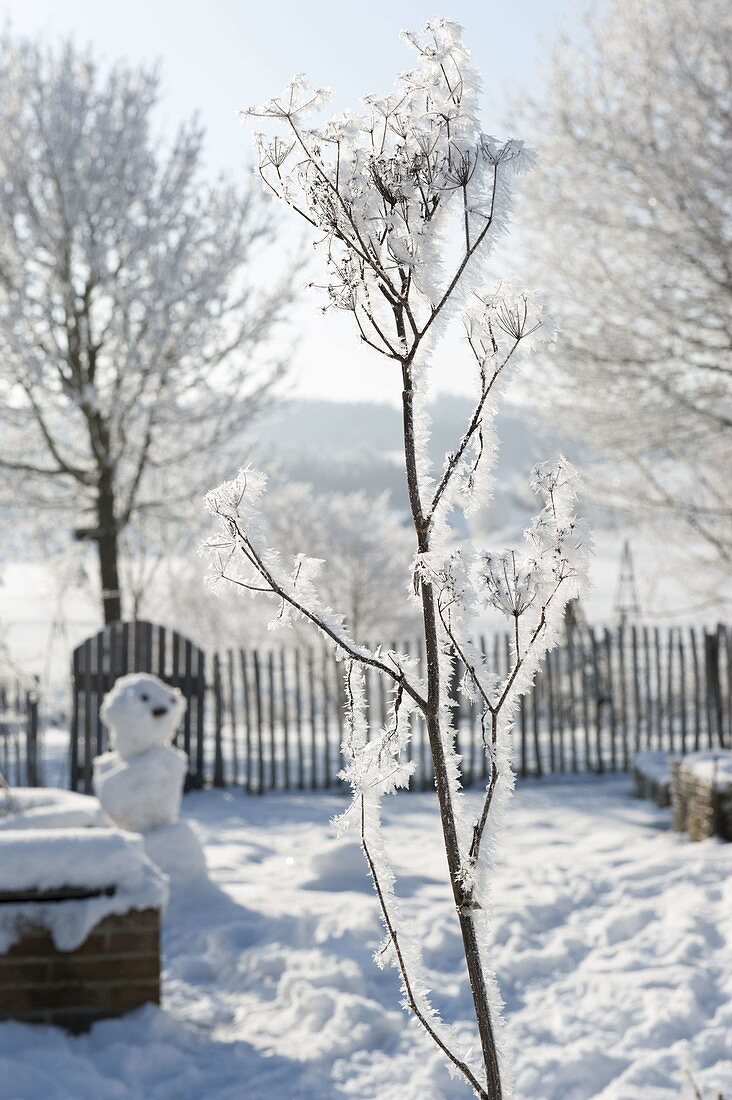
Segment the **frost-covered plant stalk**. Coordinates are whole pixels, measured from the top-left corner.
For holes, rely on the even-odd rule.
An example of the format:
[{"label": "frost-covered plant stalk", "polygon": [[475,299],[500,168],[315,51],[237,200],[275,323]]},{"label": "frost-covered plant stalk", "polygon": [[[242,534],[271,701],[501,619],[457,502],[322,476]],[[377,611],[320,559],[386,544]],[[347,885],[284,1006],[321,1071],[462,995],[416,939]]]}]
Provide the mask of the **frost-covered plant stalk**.
[{"label": "frost-covered plant stalk", "polygon": [[[278,127],[279,133],[256,138],[264,184],[312,225],[327,261],[329,303],[351,313],[363,341],[394,364],[394,381],[402,386],[404,461],[416,546],[411,591],[421,608],[425,659],[423,669],[405,654],[362,645],[318,596],[318,562],[300,556],[286,563],[269,547],[260,507],[265,478],[250,467],[208,495],[209,508],[219,518],[219,533],[208,541],[216,578],[274,599],[279,624],[293,614],[313,623],[344,662],[347,720],[344,750],[353,799],[340,824],[358,828],[380,905],[387,938],[375,957],[382,964],[390,958],[401,975],[404,1001],[448,1061],[480,1097],[498,1100],[505,1094],[496,1031],[500,1002],[491,973],[485,918],[490,850],[494,847],[496,813],[512,786],[509,731],[517,702],[554,637],[566,602],[581,590],[586,568],[586,542],[574,517],[575,477],[565,461],[536,468],[534,482],[546,505],[527,531],[524,548],[500,552],[450,547],[446,517],[454,506],[470,511],[488,500],[495,448],[491,426],[505,376],[541,323],[526,294],[480,290],[481,261],[507,224],[511,182],[532,160],[519,141],[498,142],[481,131],[477,116],[479,83],[457,25],[438,19],[421,35],[405,35],[418,56],[418,67],[400,77],[395,91],[385,98],[367,97],[362,114],[341,116],[315,128],[305,120],[326,98],[297,78],[281,97],[246,113]],[[421,712],[428,732],[445,849],[478,1030],[480,1058],[462,1044],[432,1008],[422,976],[419,949],[401,920],[380,827],[380,799],[410,781],[406,750],[414,710]],[[467,349],[476,363],[477,396],[473,415],[441,471],[433,474],[427,456],[429,425],[426,396],[431,349],[441,328],[462,307]],[[471,821],[461,789],[453,723],[452,670],[456,653],[467,669],[459,690],[479,704],[490,777],[478,815]],[[486,604],[500,610],[512,624],[513,668],[503,680],[470,640],[471,620]],[[363,674],[370,666],[392,684],[391,710],[383,730],[368,730]]]}]

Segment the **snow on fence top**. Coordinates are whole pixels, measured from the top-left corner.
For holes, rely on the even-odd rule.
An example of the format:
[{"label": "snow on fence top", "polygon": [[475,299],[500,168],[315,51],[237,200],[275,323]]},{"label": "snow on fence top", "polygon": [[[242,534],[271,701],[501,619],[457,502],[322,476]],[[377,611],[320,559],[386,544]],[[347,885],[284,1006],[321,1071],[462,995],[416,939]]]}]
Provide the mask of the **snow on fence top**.
[{"label": "snow on fence top", "polygon": [[[84,941],[93,927],[108,915],[165,906],[168,897],[167,878],[146,856],[141,836],[114,829],[82,829],[57,829],[9,830],[0,834],[0,897],[7,897],[0,905],[0,952],[8,950],[29,928],[42,928],[50,933],[57,949],[71,952]],[[43,896],[70,889],[83,896],[53,901]],[[38,900],[28,900],[28,894],[39,894]],[[7,896],[19,894],[17,901]]]}]

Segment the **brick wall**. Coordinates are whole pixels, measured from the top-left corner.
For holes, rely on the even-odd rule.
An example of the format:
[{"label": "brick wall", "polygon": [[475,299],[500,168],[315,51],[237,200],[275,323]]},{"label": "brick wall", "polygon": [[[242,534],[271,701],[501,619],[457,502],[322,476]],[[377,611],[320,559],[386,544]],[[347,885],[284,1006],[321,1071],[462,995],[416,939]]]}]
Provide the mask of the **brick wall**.
[{"label": "brick wall", "polygon": [[119,1015],[147,1003],[160,1003],[160,923],[158,910],[149,909],[106,917],[96,926],[82,945],[73,952],[61,952],[56,949],[48,933],[40,929],[31,930],[4,955],[0,956],[0,1018],[54,1024],[76,1031],[85,1030],[96,1020]]}]

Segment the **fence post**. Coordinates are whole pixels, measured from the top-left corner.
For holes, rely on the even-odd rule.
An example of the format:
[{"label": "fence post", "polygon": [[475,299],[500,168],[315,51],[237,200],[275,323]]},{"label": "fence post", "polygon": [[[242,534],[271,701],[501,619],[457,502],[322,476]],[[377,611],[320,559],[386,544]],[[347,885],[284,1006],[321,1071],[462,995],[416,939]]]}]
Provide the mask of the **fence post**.
[{"label": "fence post", "polygon": [[237,709],[235,691],[234,660],[233,652],[230,647],[227,651],[228,690],[229,714],[231,725],[232,765],[232,785],[237,785],[239,781],[239,761],[237,719]]},{"label": "fence post", "polygon": [[623,770],[627,771],[630,765],[629,756],[628,731],[627,679],[625,647],[625,631],[622,625],[617,629],[618,661],[618,673],[620,685],[620,710],[622,737]]},{"label": "fence post", "polygon": [[324,784],[327,789],[331,786],[330,737],[330,726],[329,711],[330,697],[327,672],[328,672],[328,652],[323,648],[321,665],[322,669],[322,702],[324,745]]},{"label": "fence post", "polygon": [[674,691],[674,626],[669,626],[667,640],[667,663],[666,667],[667,681],[667,703],[666,707],[667,715],[668,749],[671,753],[675,752],[675,734],[674,711],[675,696]]},{"label": "fence post", "polygon": [[240,660],[240,667],[242,682],[245,729],[245,749],[246,753],[245,786],[247,793],[252,793],[252,740],[251,717],[251,705],[249,689],[248,666],[245,650],[241,647],[239,652]]},{"label": "fence post", "polygon": [[606,673],[607,699],[609,710],[610,748],[610,766],[612,771],[617,770],[616,724],[614,690],[614,680],[612,666],[612,636],[609,628],[604,629],[604,644],[606,659]]},{"label": "fence post", "polygon": [[295,697],[295,724],[297,747],[298,775],[297,788],[303,790],[305,786],[304,773],[304,760],[302,718],[302,698],[301,681],[300,652],[299,648],[295,650],[294,659]]},{"label": "fence post", "polygon": [[572,772],[576,773],[578,769],[577,744],[577,725],[575,679],[575,658],[574,627],[570,624],[567,629],[567,654],[569,695]]},{"label": "fence post", "polygon": [[280,652],[280,664],[282,699],[282,725],[283,741],[284,763],[284,789],[290,790],[289,728],[289,717],[288,694],[286,659],[286,652],[283,647]]},{"label": "fence post", "polygon": [[680,701],[681,727],[681,753],[685,756],[687,749],[687,723],[686,700],[686,674],[685,653],[683,637],[683,632],[679,628],[678,635],[679,675]]},{"label": "fence post", "polygon": [[592,662],[592,684],[595,707],[597,763],[597,771],[601,774],[605,772],[605,767],[602,740],[602,705],[603,701],[599,668],[598,653],[598,644],[594,629],[590,627],[589,632]]},{"label": "fence post", "polygon": [[261,669],[258,649],[254,649],[252,653],[254,676],[255,704],[256,708],[257,754],[257,765],[258,793],[264,793],[264,764],[263,741],[263,715],[261,689]]},{"label": "fence post", "polygon": [[204,771],[205,761],[204,756],[206,691],[205,655],[202,650],[198,650],[196,680],[197,684],[196,699],[196,723],[195,727],[196,741],[196,787],[203,788],[205,779]]},{"label": "fence post", "polygon": [[[638,639],[637,628],[634,623],[631,628],[633,672],[634,722],[635,720],[634,745],[636,754],[641,751],[641,740],[642,706],[640,684]],[[645,744],[643,748],[648,748],[649,744]]]},{"label": "fence post", "polygon": [[25,702],[26,712],[26,758],[27,786],[32,787],[39,786],[38,733],[38,693],[36,687],[26,690]]},{"label": "fence post", "polygon": [[222,698],[222,685],[219,653],[215,652],[213,659],[213,671],[215,706],[215,741],[213,784],[216,788],[225,786],[224,764],[222,746],[223,703]]},{"label": "fence post", "polygon": [[81,686],[80,681],[80,649],[76,648],[73,653],[72,662],[72,717],[70,735],[70,770],[69,783],[70,789],[74,791],[78,790],[80,775],[79,746],[79,698]]},{"label": "fence post", "polygon": [[267,655],[267,683],[270,765],[271,789],[277,789],[277,756],[276,733],[276,704],[274,662],[274,651],[270,649]]}]

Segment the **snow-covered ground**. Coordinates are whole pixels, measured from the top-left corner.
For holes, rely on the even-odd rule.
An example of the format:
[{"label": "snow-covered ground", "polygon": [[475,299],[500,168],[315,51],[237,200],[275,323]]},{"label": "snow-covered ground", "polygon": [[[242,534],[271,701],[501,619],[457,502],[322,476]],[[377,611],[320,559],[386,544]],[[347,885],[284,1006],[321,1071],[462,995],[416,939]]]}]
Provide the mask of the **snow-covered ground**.
[{"label": "snow-covered ground", "polygon": [[[336,795],[269,795],[259,799],[231,792],[188,794],[183,808],[203,836],[213,880],[211,887],[189,888],[174,898],[166,918],[165,1010],[147,1008],[123,1020],[99,1023],[88,1036],[72,1038],[50,1029],[8,1024],[0,1026],[0,1099],[13,1100],[328,1100],[338,1097],[412,1100],[468,1097],[466,1087],[450,1078],[429,1044],[399,1009],[396,975],[376,969],[370,955],[382,936],[373,895],[354,841],[335,841],[327,820],[343,804]],[[685,1095],[684,1069],[691,1065],[705,1100],[732,1096],[732,847],[713,840],[694,845],[668,831],[669,812],[631,799],[629,778],[584,778],[575,781],[523,783],[508,813],[505,859],[495,874],[495,959],[507,1009],[507,1046],[520,1100],[659,1100]],[[419,931],[436,1003],[451,1019],[469,1017],[458,935],[447,898],[432,795],[415,793],[390,800],[386,817],[406,911]]]}]

